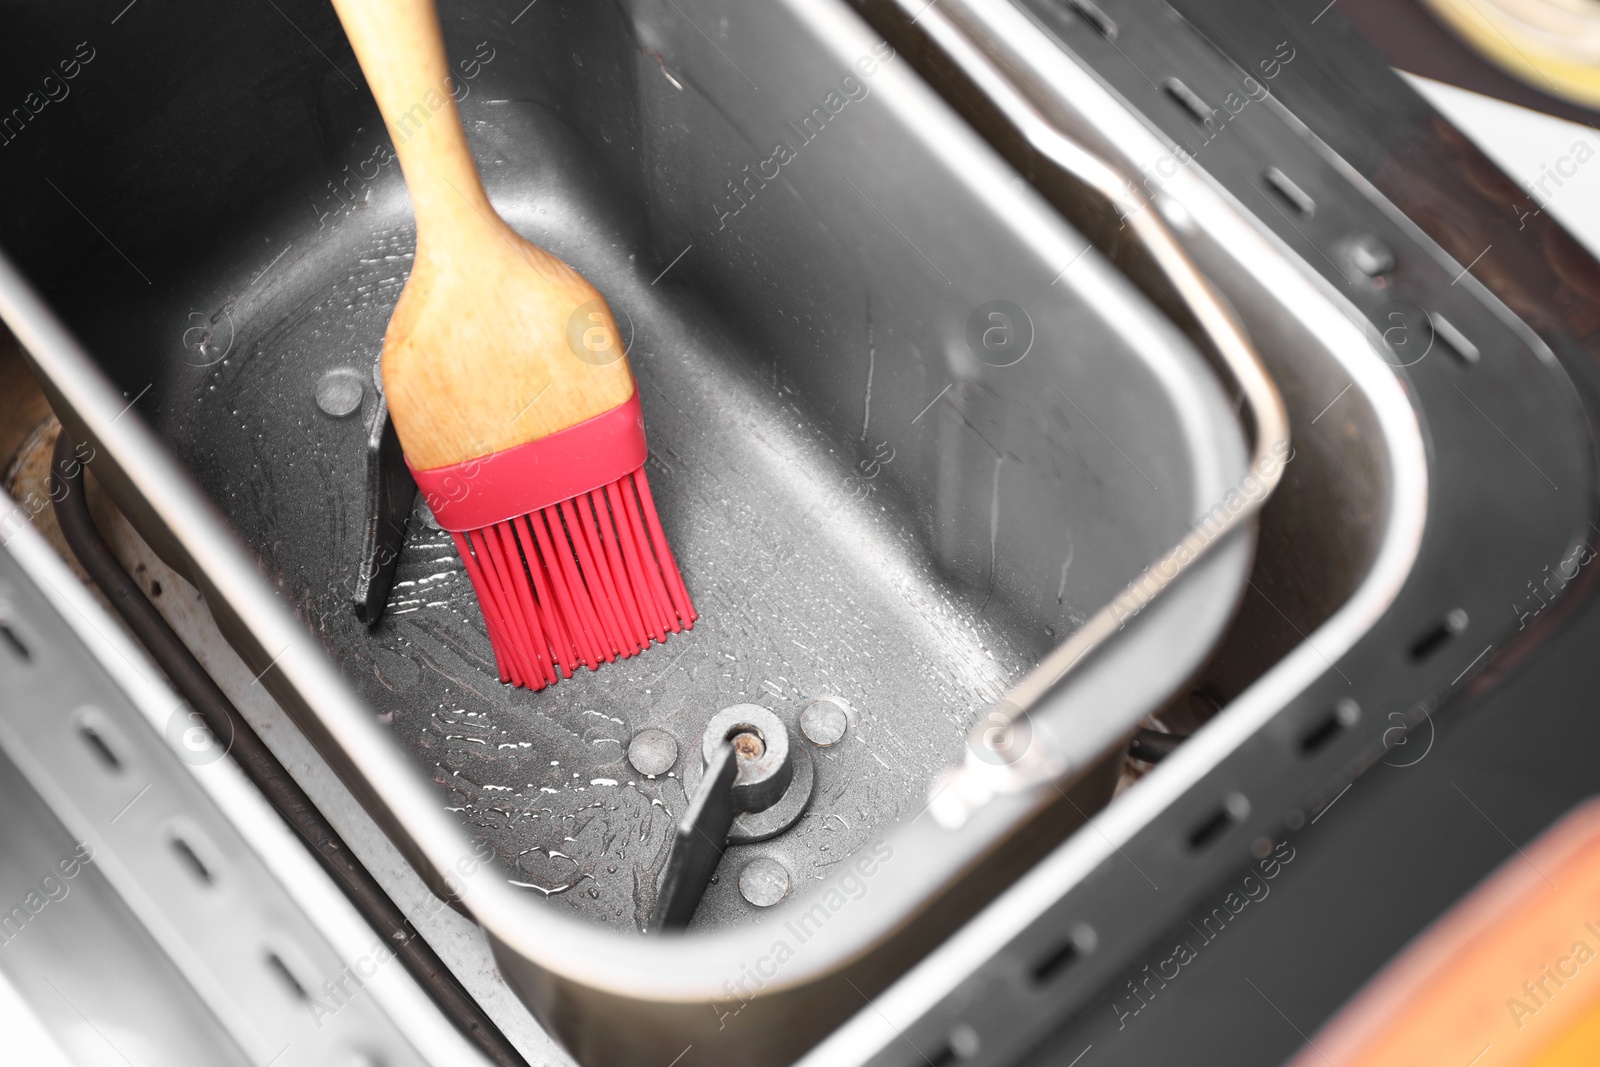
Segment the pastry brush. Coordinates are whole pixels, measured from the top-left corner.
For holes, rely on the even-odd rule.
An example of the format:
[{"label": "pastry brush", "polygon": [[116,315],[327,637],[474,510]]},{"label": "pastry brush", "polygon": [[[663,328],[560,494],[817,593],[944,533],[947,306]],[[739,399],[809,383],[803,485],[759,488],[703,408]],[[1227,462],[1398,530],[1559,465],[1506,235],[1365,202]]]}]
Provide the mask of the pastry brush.
[{"label": "pastry brush", "polygon": [[409,468],[440,526],[451,533],[481,608],[502,682],[539,689],[576,669],[633,655],[694,623],[697,617],[666,539],[644,470],[647,448],[638,393],[612,313],[602,295],[568,264],[520,236],[493,210],[463,134],[434,0],[332,0],[390,133],[411,198],[417,231],[414,264],[385,333],[380,364],[389,411]]}]

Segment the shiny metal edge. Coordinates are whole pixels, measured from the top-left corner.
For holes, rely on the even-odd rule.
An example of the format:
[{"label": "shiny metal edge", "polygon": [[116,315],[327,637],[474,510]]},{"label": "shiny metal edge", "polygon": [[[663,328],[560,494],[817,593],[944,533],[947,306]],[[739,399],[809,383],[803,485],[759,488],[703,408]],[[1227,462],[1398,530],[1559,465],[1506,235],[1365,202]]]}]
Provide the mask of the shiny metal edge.
[{"label": "shiny metal edge", "polygon": [[[0,264],[0,310],[28,351],[51,363],[47,386],[73,431],[99,443],[107,455],[109,477],[120,480],[153,512],[151,525],[170,531],[187,568],[233,642],[261,673],[261,680],[322,746],[348,754],[351,763],[340,769],[346,783],[440,894],[460,900],[503,946],[561,979],[607,992],[699,1007],[722,992],[716,981],[739,970],[748,936],[699,937],[692,953],[680,945],[652,944],[598,930],[545,910],[482,872],[458,827],[446,817],[402,755],[370,718],[317,646],[260,577],[253,561],[161,444],[138,419],[123,419],[127,407],[94,365],[9,265]],[[833,953],[819,953],[785,976],[791,986],[814,980],[852,955],[841,945]],[[1146,212],[1146,225],[1159,225],[1153,213]],[[317,693],[315,709],[305,702]]]},{"label": "shiny metal edge", "polygon": [[[831,1067],[862,1063],[885,1050],[1037,920],[1071,888],[1104,863],[1317,680],[1371,628],[1397,596],[1419,552],[1426,520],[1428,493],[1426,450],[1418,417],[1398,378],[1377,354],[1377,339],[1361,313],[1277,238],[1255,224],[1210,180],[1185,166],[1163,188],[1163,195],[1188,212],[1195,228],[1232,253],[1241,269],[1262,282],[1270,280],[1278,296],[1319,336],[1365,396],[1384,431],[1390,469],[1389,518],[1377,557],[1355,594],[1301,644],[1225,708],[1207,726],[1022,877],[952,936],[796,1063],[798,1067]],[[1094,114],[1099,129],[1131,159],[1157,162],[1170,149],[1089,72],[1060,50],[1028,17],[1004,0],[964,0],[959,6],[985,20],[991,31],[1050,71],[1052,88],[1075,108]]]},{"label": "shiny metal edge", "polygon": [[[1289,423],[1283,401],[1240,321],[1190,259],[1152,200],[1140,193],[1130,181],[1054,125],[942,11],[925,9],[917,16],[922,30],[984,94],[986,99],[1040,156],[1102,197],[1146,250],[1208,339],[1213,353],[1240,393],[1255,433],[1246,472],[1224,498],[1239,501],[1239,508],[1225,507],[1221,498],[1200,513],[1183,536],[1015,685],[1007,695],[1012,721],[1029,715],[1079,664],[1125,627],[1127,620],[1164,594],[1219,542],[1254,518],[1279,483],[1290,452]],[[997,792],[1011,792],[1085,771],[1101,753],[1070,750],[1060,738],[1111,733],[1102,721],[1093,732],[1071,722],[1052,723],[1050,730],[1028,732],[1034,741],[1015,759],[994,759],[993,740],[1010,734],[987,719],[973,732],[964,766],[934,784],[930,804],[942,825],[954,828]]]},{"label": "shiny metal edge", "polygon": [[[275,877],[276,885],[340,960],[352,968],[374,959],[374,948],[380,940],[270,805],[231,761],[225,758],[205,763],[184,763],[184,767],[248,848]],[[173,714],[186,706],[165,684],[159,668],[105,611],[51,547],[30,525],[9,530],[3,546],[159,738],[167,734]],[[359,987],[371,1002],[356,1015],[380,1011],[401,1038],[427,1062],[438,1064],[486,1065],[488,1061],[439,1013],[427,996],[399,966],[375,966]],[[224,1013],[223,1020],[230,1028],[254,1027],[254,1021]],[[12,514],[16,503],[0,491],[0,514]],[[116,861],[109,855],[95,859],[102,868]],[[35,751],[32,758],[48,765],[48,759]],[[196,813],[185,813],[181,821],[191,823]],[[350,1002],[334,1006],[342,1014]],[[165,946],[172,938],[158,938]],[[127,876],[112,881],[125,884]]]},{"label": "shiny metal edge", "polygon": [[[359,753],[363,762],[359,777],[348,767],[334,769],[439,896],[464,895],[472,881],[451,883],[443,874],[471,861],[474,854],[464,836],[433,800],[403,755],[354,696],[333,665],[259,573],[257,562],[141,418],[123,418],[130,406],[12,264],[0,254],[0,317],[16,336],[52,406],[74,439],[94,442],[99,452],[91,467],[121,505],[135,500],[147,513],[135,519],[136,528],[168,531],[172,540],[154,547],[179,567],[204,596],[230,643],[302,728],[312,719],[323,736],[312,739],[346,753]],[[10,513],[0,514],[0,545],[22,534]],[[314,713],[299,699],[302,693],[318,693],[320,702]],[[396,810],[408,813],[404,824],[392,815]]]},{"label": "shiny metal edge", "polygon": [[[719,981],[737,971],[755,935],[699,935],[693,954],[678,945],[656,944],[592,927],[539,906],[484,872],[459,828],[444,813],[399,750],[377,726],[320,649],[262,579],[252,557],[154,434],[137,418],[123,418],[129,406],[10,264],[0,259],[0,312],[33,360],[50,364],[39,376],[71,432],[101,445],[105,462],[96,464],[97,473],[128,488],[118,501],[136,498],[151,510],[150,521],[134,525],[169,530],[175,543],[155,546],[191,564],[185,569],[211,606],[226,635],[273,694],[322,748],[347,754],[351,765],[336,768],[350,789],[440,895],[458,901],[503,945],[565,979],[614,993],[679,1004],[701,1003],[723,994]],[[856,953],[844,945],[793,968],[788,977],[790,986],[811,981]],[[317,707],[307,707],[305,694],[317,694]]]}]

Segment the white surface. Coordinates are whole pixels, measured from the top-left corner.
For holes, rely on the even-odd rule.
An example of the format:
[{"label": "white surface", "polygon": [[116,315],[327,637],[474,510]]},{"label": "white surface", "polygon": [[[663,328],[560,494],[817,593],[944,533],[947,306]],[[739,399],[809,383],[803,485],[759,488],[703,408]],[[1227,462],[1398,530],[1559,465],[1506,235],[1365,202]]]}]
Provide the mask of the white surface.
[{"label": "white surface", "polygon": [[1513,220],[1542,211],[1552,215],[1595,256],[1600,257],[1600,131],[1440,82],[1405,74],[1410,84],[1527,192],[1518,202],[1505,204],[1505,211]]},{"label": "white surface", "polygon": [[23,999],[4,973],[0,970],[0,1033],[7,1062],[35,1067],[73,1067],[72,1062],[48,1032],[44,1024]]}]

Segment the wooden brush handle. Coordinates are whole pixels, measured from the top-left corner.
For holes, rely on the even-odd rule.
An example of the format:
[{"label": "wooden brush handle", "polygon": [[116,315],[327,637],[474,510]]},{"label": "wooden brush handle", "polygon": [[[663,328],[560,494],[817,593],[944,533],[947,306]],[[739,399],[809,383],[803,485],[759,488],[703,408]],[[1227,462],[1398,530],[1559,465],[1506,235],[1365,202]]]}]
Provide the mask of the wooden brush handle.
[{"label": "wooden brush handle", "polygon": [[411,195],[419,229],[447,230],[471,223],[473,214],[493,214],[466,142],[453,93],[454,87],[433,0],[332,0],[389,131]]},{"label": "wooden brush handle", "polygon": [[543,437],[619,406],[635,389],[611,312],[599,293],[564,262],[518,236],[491,207],[469,149],[452,92],[454,87],[433,0],[332,0],[390,133],[411,195],[418,233],[415,262],[385,335],[382,372],[390,411],[408,460],[419,470],[456,464]]}]

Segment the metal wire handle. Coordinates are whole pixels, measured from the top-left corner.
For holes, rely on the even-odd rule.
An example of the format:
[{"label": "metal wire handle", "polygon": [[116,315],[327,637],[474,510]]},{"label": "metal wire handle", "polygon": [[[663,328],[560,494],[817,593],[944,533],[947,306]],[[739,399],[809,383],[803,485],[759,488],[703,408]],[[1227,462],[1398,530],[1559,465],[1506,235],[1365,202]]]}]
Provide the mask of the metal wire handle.
[{"label": "metal wire handle", "polygon": [[[996,794],[1016,792],[1072,773],[1071,761],[1026,725],[1030,710],[1132,617],[1168,589],[1219,541],[1253,516],[1276,488],[1290,454],[1289,421],[1282,400],[1243,327],[1183,249],[1151,199],[1107,163],[1063,132],[938,8],[921,15],[919,24],[1038,156],[1100,196],[1115,209],[1210,342],[1214,356],[1232,378],[1248,408],[1255,433],[1249,468],[1236,485],[1192,524],[1181,540],[1158,558],[1010,689],[996,711],[972,732],[965,762],[935,782],[929,807],[941,824],[954,829]],[[996,758],[1001,737],[1009,744],[1022,730],[1034,741],[1014,758]]]}]

